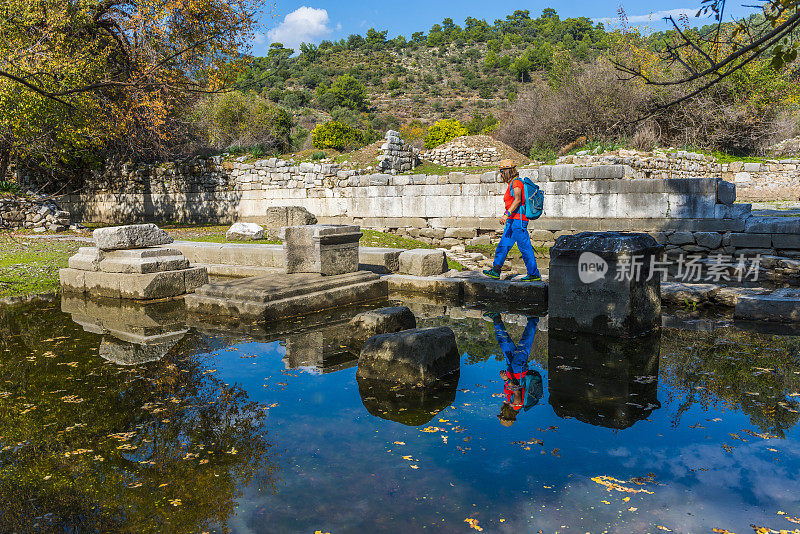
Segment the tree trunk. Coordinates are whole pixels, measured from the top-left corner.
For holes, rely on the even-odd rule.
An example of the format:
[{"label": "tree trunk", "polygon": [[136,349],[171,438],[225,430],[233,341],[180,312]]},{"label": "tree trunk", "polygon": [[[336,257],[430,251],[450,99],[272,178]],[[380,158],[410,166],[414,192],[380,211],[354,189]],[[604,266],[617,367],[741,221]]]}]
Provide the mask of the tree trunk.
[{"label": "tree trunk", "polygon": [[7,174],[10,163],[11,155],[11,150],[10,146],[6,145],[0,145],[0,182],[7,181],[9,178]]}]

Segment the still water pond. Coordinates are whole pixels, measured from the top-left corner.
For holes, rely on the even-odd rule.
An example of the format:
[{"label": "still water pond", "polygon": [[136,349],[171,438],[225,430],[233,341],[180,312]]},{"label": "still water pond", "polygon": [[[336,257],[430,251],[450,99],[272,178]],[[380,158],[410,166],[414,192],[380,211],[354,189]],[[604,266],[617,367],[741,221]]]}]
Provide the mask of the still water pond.
[{"label": "still water pond", "polygon": [[[252,325],[187,324],[181,309],[164,305],[143,311],[70,300],[0,309],[0,532],[415,532],[426,530],[445,532],[753,532],[753,525],[777,531],[800,528],[799,338],[757,333],[721,324],[706,331],[667,327],[660,336],[624,343],[553,336],[545,320],[517,313],[483,316],[481,311],[410,303],[420,326],[449,326],[455,331],[462,360],[459,379],[420,394],[359,384],[340,317],[298,322],[267,333]],[[505,386],[500,373],[507,369],[506,355],[527,342],[533,343],[523,393]]]}]

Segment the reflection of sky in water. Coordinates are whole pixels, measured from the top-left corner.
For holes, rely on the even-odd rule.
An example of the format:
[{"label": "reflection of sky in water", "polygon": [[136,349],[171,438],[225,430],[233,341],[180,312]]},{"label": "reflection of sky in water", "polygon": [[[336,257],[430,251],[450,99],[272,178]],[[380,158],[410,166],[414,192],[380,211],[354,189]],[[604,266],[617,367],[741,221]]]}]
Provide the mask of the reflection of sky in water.
[{"label": "reflection of sky in water", "polygon": [[[281,452],[281,478],[276,495],[262,495],[247,489],[229,526],[239,532],[321,531],[346,532],[364,529],[389,532],[416,531],[426,526],[445,531],[469,531],[465,518],[475,518],[486,531],[655,532],[658,524],[678,532],[700,532],[722,527],[738,533],[749,531],[752,523],[778,529],[795,527],[776,512],[800,516],[800,492],[796,491],[800,465],[800,444],[797,427],[789,429],[786,440],[756,438],[742,431],[760,432],[742,412],[691,405],[674,424],[674,415],[684,393],[659,382],[658,398],[663,406],[628,429],[614,430],[556,416],[548,401],[548,372],[532,359],[531,364],[544,378],[544,398],[511,427],[500,426],[497,417],[502,401],[501,361],[493,359],[462,366],[457,400],[427,423],[445,431],[429,433],[369,415],[363,405],[352,368],[329,374],[314,374],[293,370],[283,375],[285,348],[279,343],[246,342],[214,353],[209,361],[223,381],[243,387],[254,401],[278,405],[269,410],[268,427]],[[605,475],[619,480],[625,487],[644,489],[654,494],[610,492],[591,478]],[[499,354],[491,336],[483,336],[471,350]],[[644,482],[641,487],[627,480],[654,474],[656,483]],[[543,444],[516,444],[542,439]],[[518,340],[520,327],[510,333]],[[491,323],[481,324],[491,334]],[[732,439],[731,432],[748,441]],[[730,454],[722,445],[732,446]]]}]

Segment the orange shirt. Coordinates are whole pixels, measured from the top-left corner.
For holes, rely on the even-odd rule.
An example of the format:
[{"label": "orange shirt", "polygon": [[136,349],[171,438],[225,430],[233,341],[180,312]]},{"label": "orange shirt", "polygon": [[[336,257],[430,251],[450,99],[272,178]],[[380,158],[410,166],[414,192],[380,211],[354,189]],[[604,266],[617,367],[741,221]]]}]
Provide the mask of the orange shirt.
[{"label": "orange shirt", "polygon": [[[504,201],[506,210],[509,210],[515,199],[514,193],[512,189],[515,181],[520,183],[524,196],[524,183],[518,178],[512,179],[506,192],[504,196]],[[521,203],[519,208],[517,208],[517,212],[511,214],[509,218],[515,220],[528,221],[528,218],[519,211],[519,209],[522,205]]]}]

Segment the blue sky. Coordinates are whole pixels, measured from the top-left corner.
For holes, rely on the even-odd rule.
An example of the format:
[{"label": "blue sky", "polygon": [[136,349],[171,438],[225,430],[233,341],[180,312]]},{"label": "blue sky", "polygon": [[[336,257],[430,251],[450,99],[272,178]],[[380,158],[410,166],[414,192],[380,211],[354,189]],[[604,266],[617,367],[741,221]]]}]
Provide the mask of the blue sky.
[{"label": "blue sky", "polygon": [[[622,5],[632,22],[647,25],[656,31],[667,28],[661,19],[666,12],[676,13],[680,10],[690,14],[692,21],[701,0],[687,0],[681,3],[654,0],[600,1],[577,0],[564,4],[543,1],[525,2],[502,0],[461,0],[457,2],[434,2],[419,0],[406,0],[398,2],[366,2],[349,0],[327,1],[284,1],[277,2],[274,14],[265,13],[262,19],[262,28],[256,39],[253,52],[257,55],[264,55],[270,42],[280,42],[295,49],[301,41],[317,43],[324,39],[338,40],[354,33],[362,34],[372,27],[381,30],[388,30],[390,38],[400,34],[408,36],[417,31],[426,31],[433,25],[450,16],[460,26],[468,15],[492,23],[519,9],[529,10],[534,18],[546,7],[554,7],[562,17],[586,16],[595,19],[616,19],[618,6]],[[750,10],[741,6],[741,0],[730,4],[734,16],[745,16]]]}]

